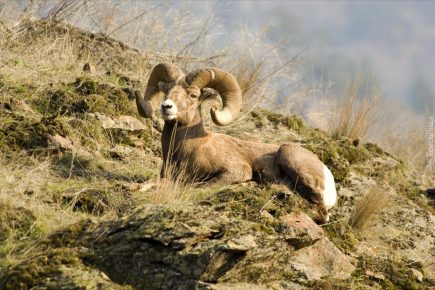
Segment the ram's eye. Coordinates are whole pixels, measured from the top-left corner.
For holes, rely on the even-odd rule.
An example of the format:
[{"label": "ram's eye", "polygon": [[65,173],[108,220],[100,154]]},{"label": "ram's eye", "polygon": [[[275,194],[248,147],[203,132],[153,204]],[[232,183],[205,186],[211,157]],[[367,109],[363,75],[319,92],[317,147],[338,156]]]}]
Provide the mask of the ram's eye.
[{"label": "ram's eye", "polygon": [[191,93],[189,96],[192,98],[197,98],[200,96],[196,93]]}]

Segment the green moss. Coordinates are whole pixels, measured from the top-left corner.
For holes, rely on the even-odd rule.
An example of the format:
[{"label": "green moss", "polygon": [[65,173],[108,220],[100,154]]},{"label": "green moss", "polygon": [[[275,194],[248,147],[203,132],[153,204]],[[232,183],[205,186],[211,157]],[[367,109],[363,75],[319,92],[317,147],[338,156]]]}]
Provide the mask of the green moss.
[{"label": "green moss", "polygon": [[[371,271],[375,273],[382,273],[386,278],[380,281],[379,282],[382,288],[383,289],[410,289],[414,290],[421,289],[427,289],[421,284],[420,284],[409,275],[409,269],[402,261],[369,256],[359,256],[358,259],[358,263],[357,268],[361,272],[365,273],[367,270]],[[367,279],[371,279],[371,277],[367,277]]]},{"label": "green moss", "polygon": [[81,118],[76,118],[68,120],[68,123],[75,132],[71,135],[74,141],[78,144],[85,144],[86,148],[97,151],[110,146],[115,142],[111,133],[103,128],[101,122],[94,117],[88,116],[90,115],[86,115]]},{"label": "green moss", "polygon": [[89,223],[93,223],[89,219],[85,219],[68,226],[61,230],[51,233],[48,240],[49,247],[63,248],[61,247],[74,247],[78,246],[78,238],[83,232],[86,228]]},{"label": "green moss", "polygon": [[380,147],[376,144],[372,143],[365,143],[364,145],[365,149],[372,153],[379,155],[377,156],[381,156],[385,155],[390,156],[390,154],[385,151]]},{"label": "green moss", "polygon": [[80,263],[80,260],[74,250],[67,248],[60,248],[58,249],[51,249],[32,258],[24,260],[24,261],[8,269],[7,274],[1,277],[0,278],[0,284],[4,290],[30,289],[36,286],[49,277],[54,278],[60,273],[59,267],[62,265],[76,265]]},{"label": "green moss", "polygon": [[126,92],[131,92],[125,88],[107,83],[103,83],[95,79],[79,77],[75,82],[68,84],[58,84],[53,87],[49,87],[41,91],[40,95],[32,99],[31,104],[39,112],[44,115],[71,115],[80,116],[84,113],[89,112],[89,113],[100,112],[112,116],[118,116],[121,114],[128,114],[135,115],[136,111],[133,102],[129,100],[129,97]]},{"label": "green moss", "polygon": [[265,125],[264,118],[274,125],[275,129],[277,129],[279,124],[289,129],[297,132],[301,132],[301,130],[305,127],[301,118],[295,115],[290,116],[286,116],[281,114],[273,113],[269,111],[265,110],[259,110],[251,112],[251,116],[254,120],[254,122],[257,128],[261,128]]},{"label": "green moss", "polygon": [[[272,222],[268,224],[261,215],[261,211],[267,212],[273,216],[278,217],[294,211],[301,210],[315,218],[317,213],[312,209],[307,201],[295,193],[291,193],[283,186],[273,185],[261,188],[248,188],[241,186],[225,189],[214,194],[207,200],[216,206],[216,210],[228,210],[232,216],[241,217],[248,220],[256,222],[259,220],[264,220],[267,226],[278,226]],[[265,230],[260,228],[257,230]]]},{"label": "green moss", "polygon": [[101,94],[105,92],[105,88],[103,86],[99,85],[99,83],[89,78],[85,77],[80,77],[76,79],[76,81],[71,84],[76,92],[77,92],[82,95],[84,95]]},{"label": "green moss", "polygon": [[66,136],[67,129],[62,122],[55,118],[51,117],[43,118],[40,120],[31,119],[15,114],[14,112],[4,110],[0,118],[2,125],[0,128],[0,150],[7,153],[18,151],[22,149],[31,150],[41,148],[46,148],[48,145],[48,134],[53,135],[58,134],[64,136]]},{"label": "green moss", "polygon": [[271,235],[275,234],[275,231],[273,227],[263,224],[259,223],[255,223],[250,229],[256,232],[261,232],[265,233],[269,235]]},{"label": "green moss", "polygon": [[335,143],[327,140],[314,140],[307,144],[302,144],[302,146],[308,149],[318,156],[321,161],[330,169],[334,177],[337,182],[343,182],[348,178],[349,174],[349,167],[350,165],[348,160],[340,154],[340,151]]},{"label": "green moss", "polygon": [[28,234],[35,222],[36,218],[32,213],[32,212],[22,207],[15,207],[4,203],[0,203],[0,244],[8,239],[16,240],[21,238]]},{"label": "green moss", "polygon": [[323,228],[329,238],[338,248],[347,253],[355,251],[355,247],[358,242],[358,235],[346,221],[336,221],[336,222],[325,224]]},{"label": "green moss", "polygon": [[62,196],[61,199],[62,203],[68,206],[72,206],[73,211],[79,211],[96,215],[100,215],[104,214],[110,205],[110,196],[108,192],[104,190],[94,189],[86,189],[79,192],[74,193],[67,195]]}]

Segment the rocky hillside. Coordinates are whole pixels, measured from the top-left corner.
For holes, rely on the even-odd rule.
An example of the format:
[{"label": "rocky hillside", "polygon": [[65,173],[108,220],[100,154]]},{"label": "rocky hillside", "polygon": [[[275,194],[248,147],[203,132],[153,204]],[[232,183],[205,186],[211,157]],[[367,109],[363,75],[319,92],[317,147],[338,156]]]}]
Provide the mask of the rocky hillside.
[{"label": "rocky hillside", "polygon": [[375,145],[345,138],[334,139],[324,132],[306,126],[298,116],[285,116],[264,110],[244,112],[239,120],[227,127],[217,128],[208,122],[209,129],[246,139],[272,143],[297,142],[316,153],[331,169],[337,181],[339,200],[329,223],[321,226],[315,224],[316,213],[310,204],[289,189],[281,186],[259,186],[253,183],[220,187],[181,182],[168,184],[157,179],[161,161],[159,124],[140,118],[135,110],[134,95],[143,91],[148,70],[165,57],[145,55],[108,37],[85,32],[65,24],[52,24],[40,21],[24,23],[13,29],[1,27],[0,113],[0,289],[338,289],[429,289],[435,286],[435,267],[434,196],[419,175],[400,160]]}]

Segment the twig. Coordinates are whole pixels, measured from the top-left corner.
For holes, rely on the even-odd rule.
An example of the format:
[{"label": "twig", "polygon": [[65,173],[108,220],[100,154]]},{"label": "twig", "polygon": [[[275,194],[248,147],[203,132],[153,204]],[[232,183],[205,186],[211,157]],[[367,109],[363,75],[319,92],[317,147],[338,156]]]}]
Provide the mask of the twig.
[{"label": "twig", "polygon": [[246,92],[247,91],[257,86],[266,80],[267,80],[284,68],[291,63],[301,55],[306,49],[305,48],[300,51],[294,56],[285,63],[269,74],[256,82],[250,86],[246,88]]},{"label": "twig", "polygon": [[138,19],[142,17],[146,14],[150,12],[155,9],[159,8],[160,7],[167,3],[165,2],[162,3],[151,8],[145,11],[134,17],[128,21],[122,24],[111,31],[112,32],[107,33],[107,36],[109,36],[113,34],[115,32],[119,30],[133,22]]}]

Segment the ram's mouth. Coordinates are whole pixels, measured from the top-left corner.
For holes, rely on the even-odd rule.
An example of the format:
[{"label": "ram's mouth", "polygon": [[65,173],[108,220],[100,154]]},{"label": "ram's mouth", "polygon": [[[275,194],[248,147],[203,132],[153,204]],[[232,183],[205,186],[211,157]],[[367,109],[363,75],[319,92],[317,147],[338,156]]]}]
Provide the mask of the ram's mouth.
[{"label": "ram's mouth", "polygon": [[162,116],[164,120],[172,120],[176,118],[176,114],[168,113],[162,113]]}]

